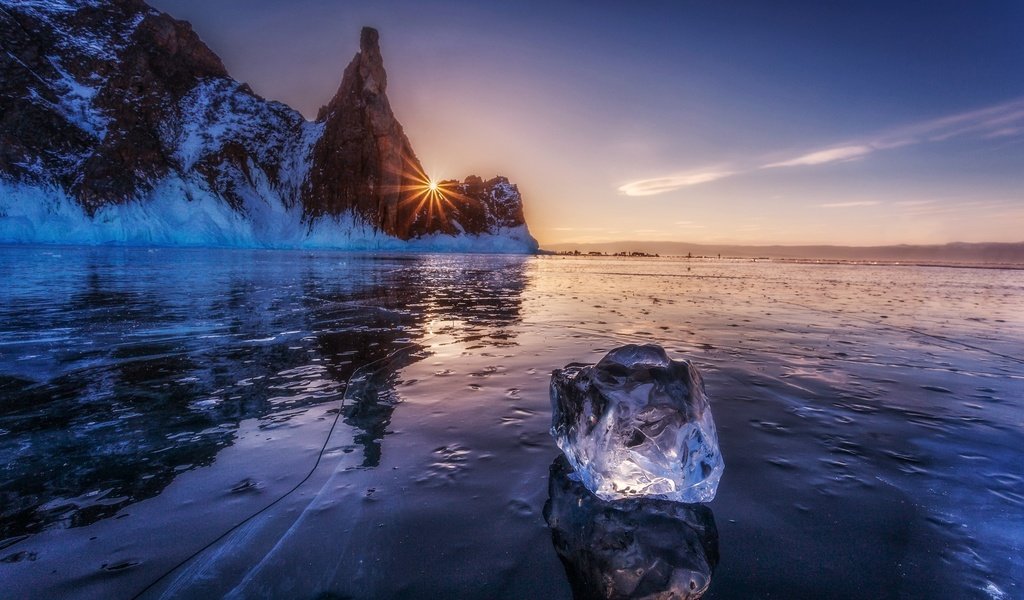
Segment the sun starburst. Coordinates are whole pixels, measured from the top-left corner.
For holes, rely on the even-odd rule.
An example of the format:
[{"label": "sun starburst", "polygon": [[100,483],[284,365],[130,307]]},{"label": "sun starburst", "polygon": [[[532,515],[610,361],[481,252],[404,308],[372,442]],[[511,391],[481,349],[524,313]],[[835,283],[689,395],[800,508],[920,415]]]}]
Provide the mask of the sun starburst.
[{"label": "sun starburst", "polygon": [[414,226],[427,231],[448,231],[451,227],[451,217],[456,216],[462,208],[477,201],[463,194],[457,181],[438,180],[426,174],[415,157],[403,156],[402,169],[388,169],[388,175],[394,177],[393,182],[382,187],[387,193],[397,193],[399,197],[397,210],[398,218],[397,226],[399,231],[410,231]]}]

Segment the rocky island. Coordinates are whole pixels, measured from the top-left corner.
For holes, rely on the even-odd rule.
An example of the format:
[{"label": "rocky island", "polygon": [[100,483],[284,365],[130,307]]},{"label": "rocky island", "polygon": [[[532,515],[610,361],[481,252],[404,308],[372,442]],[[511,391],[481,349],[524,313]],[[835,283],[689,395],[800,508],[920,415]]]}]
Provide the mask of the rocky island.
[{"label": "rocky island", "polygon": [[0,0],[0,243],[58,243],[272,247],[323,247],[362,250],[442,250],[528,253],[538,249],[526,226],[519,189],[503,177],[435,182],[424,171],[386,97],[387,80],[376,29],[363,28],[359,51],[345,70],[338,91],[312,122],[287,105],[264,99],[230,76],[220,59],[187,24],[136,0],[54,0],[31,2]]}]

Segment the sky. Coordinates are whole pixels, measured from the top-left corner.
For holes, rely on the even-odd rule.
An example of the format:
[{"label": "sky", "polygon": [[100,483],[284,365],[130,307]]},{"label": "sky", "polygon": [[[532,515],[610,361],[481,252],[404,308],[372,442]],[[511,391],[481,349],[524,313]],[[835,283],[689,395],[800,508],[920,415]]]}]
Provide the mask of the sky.
[{"label": "sky", "polygon": [[262,0],[151,0],[152,5],[190,23],[236,78],[263,96],[289,104],[309,118],[336,93],[343,69],[358,49],[359,29],[366,24],[379,29],[391,104],[428,173],[437,180],[503,174],[520,187],[531,232],[543,244],[637,240],[703,243],[876,245],[1024,241],[1024,3],[1007,1],[852,2],[529,2]]}]

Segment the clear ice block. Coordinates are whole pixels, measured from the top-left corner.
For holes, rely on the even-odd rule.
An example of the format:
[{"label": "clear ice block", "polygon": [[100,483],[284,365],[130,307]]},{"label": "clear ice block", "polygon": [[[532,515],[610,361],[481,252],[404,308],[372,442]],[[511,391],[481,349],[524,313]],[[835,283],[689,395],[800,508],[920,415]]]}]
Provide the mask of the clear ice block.
[{"label": "clear ice block", "polygon": [[684,360],[671,360],[659,345],[624,345],[611,351],[596,365],[571,364],[552,373],[550,391],[552,410],[552,434],[582,483],[601,499],[610,500],[643,496],[690,503],[712,501],[724,468],[712,415],[701,376],[696,367]]}]

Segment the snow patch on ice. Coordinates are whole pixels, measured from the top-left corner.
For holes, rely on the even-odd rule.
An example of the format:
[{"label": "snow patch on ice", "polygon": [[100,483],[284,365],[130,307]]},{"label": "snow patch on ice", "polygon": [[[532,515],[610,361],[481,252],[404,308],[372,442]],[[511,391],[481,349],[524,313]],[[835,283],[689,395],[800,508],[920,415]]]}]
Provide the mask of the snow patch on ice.
[{"label": "snow patch on ice", "polygon": [[209,78],[198,83],[179,103],[180,119],[165,132],[169,145],[176,148],[175,157],[180,161],[182,169],[189,170],[205,155],[219,152],[227,142],[236,142],[258,150],[257,156],[262,160],[269,160],[283,153],[294,135],[304,121],[298,113],[282,104],[265,101],[242,90],[242,86],[233,80],[222,78]]},{"label": "snow patch on ice", "polygon": [[179,103],[178,117],[164,125],[161,134],[164,145],[170,149],[182,172],[189,172],[200,162],[207,158],[222,171],[218,177],[232,179],[231,190],[249,184],[245,174],[232,171],[216,158],[230,143],[245,148],[256,161],[247,165],[250,173],[262,169],[259,176],[267,176],[265,169],[273,168],[276,172],[277,190],[287,206],[291,205],[308,173],[310,151],[323,130],[323,123],[309,123],[296,111],[280,103],[265,100],[254,95],[236,81],[225,78],[210,78],[199,82]]},{"label": "snow patch on ice", "polygon": [[33,176],[37,180],[41,180],[45,179],[48,173],[41,157],[35,156],[24,162],[16,162],[14,164]]},{"label": "snow patch on ice", "polygon": [[48,57],[49,61],[61,78],[51,83],[59,98],[56,104],[46,103],[75,126],[101,141],[105,138],[110,119],[102,114],[93,103],[93,98],[99,93],[97,89],[80,83],[63,68],[58,57]]},{"label": "snow patch on ice", "polygon": [[326,124],[325,122],[309,122],[302,119],[301,128],[301,134],[296,137],[285,155],[278,178],[283,188],[298,191],[307,177],[311,166],[311,154],[314,146],[322,135]]},{"label": "snow patch on ice", "polygon": [[66,13],[73,13],[85,7],[91,7],[96,8],[102,5],[101,0],[0,0],[0,7],[7,9],[11,9],[16,8],[22,12],[31,13],[37,16],[51,16],[55,14]]},{"label": "snow patch on ice", "polygon": [[498,183],[493,187],[492,199],[501,204],[506,204],[519,201],[519,194],[516,186],[507,181]]},{"label": "snow patch on ice", "polygon": [[70,22],[69,18],[79,11],[85,9],[117,13],[116,7],[112,10],[109,4],[103,0],[0,0],[0,8],[6,11],[22,13],[43,22],[58,35],[57,47],[64,49],[71,50],[92,58],[110,61],[116,60],[119,53],[126,45],[131,35],[146,14],[141,12],[128,22],[118,22],[113,18],[108,19],[106,28],[99,30],[89,27],[78,27]]}]

